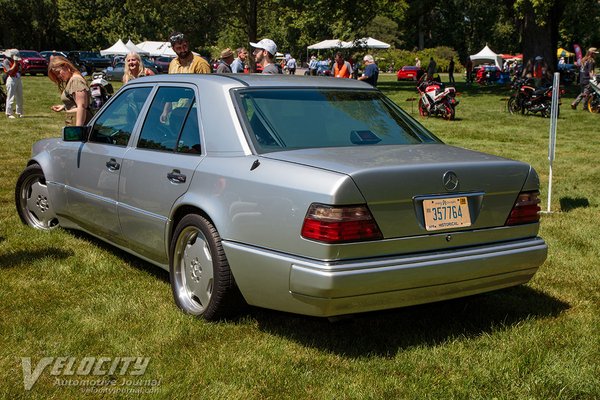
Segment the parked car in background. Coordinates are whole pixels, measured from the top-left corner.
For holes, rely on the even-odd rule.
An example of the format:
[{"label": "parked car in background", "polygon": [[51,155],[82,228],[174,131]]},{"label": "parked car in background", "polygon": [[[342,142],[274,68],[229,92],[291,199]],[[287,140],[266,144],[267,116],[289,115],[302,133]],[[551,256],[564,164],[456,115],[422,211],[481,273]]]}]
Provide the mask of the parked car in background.
[{"label": "parked car in background", "polygon": [[21,59],[20,63],[21,67],[21,72],[23,75],[27,74],[34,75],[39,74],[37,73],[46,75],[48,68],[48,62],[39,52],[32,50],[19,50],[19,52]]},{"label": "parked car in background", "polygon": [[168,71],[170,63],[173,59],[172,57],[157,57],[154,59],[154,63],[160,68],[159,71],[161,73],[168,73]]},{"label": "parked car in background", "polygon": [[497,82],[501,77],[501,69],[494,65],[481,65],[474,68],[475,80],[478,84],[484,85],[493,84]]},{"label": "parked car in background", "polygon": [[425,72],[423,68],[415,66],[404,66],[399,70],[397,72],[397,81],[404,80],[411,80],[416,81],[420,79]]},{"label": "parked car in background", "polygon": [[558,64],[557,70],[560,74],[560,79],[562,84],[570,84],[577,83],[578,79],[579,69],[576,64]]},{"label": "parked car in background", "polygon": [[125,84],[85,127],[64,127],[62,138],[45,139],[33,145],[32,154],[16,184],[16,205],[21,221],[37,229],[60,227],[83,230],[169,271],[174,301],[184,312],[211,320],[237,312],[244,303],[283,311],[325,317],[433,302],[516,286],[528,282],[547,257],[547,245],[539,236],[539,176],[527,163],[446,145],[378,90],[359,80],[304,77],[247,75],[177,74],[142,77]]},{"label": "parked car in background", "polygon": [[67,55],[69,60],[75,64],[82,72],[86,72],[90,76],[95,70],[101,70],[110,66],[112,61],[110,57],[105,56],[101,56],[99,52],[83,51],[70,51]]},{"label": "parked car in background", "polygon": [[67,58],[67,53],[65,52],[60,51],[56,51],[52,50],[54,51],[41,51],[40,54],[41,55],[49,62],[50,58],[51,57],[55,55],[60,56]]},{"label": "parked car in background", "polygon": [[[123,62],[119,62],[113,67],[109,67],[101,71],[106,75],[106,79],[110,81],[121,81],[124,75],[125,63]],[[146,58],[142,57],[142,60],[145,68],[151,69],[155,74],[159,73],[156,65]]]}]

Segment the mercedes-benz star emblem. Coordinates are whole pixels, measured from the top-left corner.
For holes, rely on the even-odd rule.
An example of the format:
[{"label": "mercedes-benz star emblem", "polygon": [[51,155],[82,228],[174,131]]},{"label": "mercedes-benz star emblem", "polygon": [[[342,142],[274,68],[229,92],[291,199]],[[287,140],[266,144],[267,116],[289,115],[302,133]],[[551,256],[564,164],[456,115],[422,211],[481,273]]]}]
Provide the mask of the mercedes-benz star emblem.
[{"label": "mercedes-benz star emblem", "polygon": [[443,184],[445,189],[449,191],[452,191],[457,189],[459,184],[459,180],[457,174],[452,171],[448,171],[444,173],[443,178]]}]

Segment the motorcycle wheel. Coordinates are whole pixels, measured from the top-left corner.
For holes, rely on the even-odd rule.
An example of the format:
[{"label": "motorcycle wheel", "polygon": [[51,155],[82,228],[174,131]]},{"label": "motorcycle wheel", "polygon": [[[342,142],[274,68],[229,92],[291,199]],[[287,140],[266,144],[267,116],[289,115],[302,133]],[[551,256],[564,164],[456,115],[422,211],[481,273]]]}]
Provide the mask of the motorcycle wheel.
[{"label": "motorcycle wheel", "polygon": [[509,99],[507,105],[508,111],[512,114],[516,114],[522,111],[522,107],[516,96],[512,95]]},{"label": "motorcycle wheel", "polygon": [[425,117],[429,115],[429,114],[425,108],[424,103],[423,105],[422,99],[419,99],[418,106],[420,116]]},{"label": "motorcycle wheel", "polygon": [[455,108],[449,105],[445,105],[446,111],[443,116],[444,118],[445,119],[450,121],[455,119]]},{"label": "motorcycle wheel", "polygon": [[588,110],[592,113],[600,113],[600,96],[595,95],[589,98],[588,97],[587,106]]}]

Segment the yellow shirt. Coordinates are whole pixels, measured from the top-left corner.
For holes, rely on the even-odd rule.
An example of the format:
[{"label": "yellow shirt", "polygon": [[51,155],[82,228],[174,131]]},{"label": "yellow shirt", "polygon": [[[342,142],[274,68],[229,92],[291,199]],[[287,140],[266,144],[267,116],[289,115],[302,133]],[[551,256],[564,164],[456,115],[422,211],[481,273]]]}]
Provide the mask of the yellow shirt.
[{"label": "yellow shirt", "polygon": [[186,60],[181,64],[179,58],[175,58],[170,62],[168,73],[171,74],[190,73],[207,74],[211,73],[211,69],[208,63],[203,58],[199,56],[194,55],[190,60]]}]

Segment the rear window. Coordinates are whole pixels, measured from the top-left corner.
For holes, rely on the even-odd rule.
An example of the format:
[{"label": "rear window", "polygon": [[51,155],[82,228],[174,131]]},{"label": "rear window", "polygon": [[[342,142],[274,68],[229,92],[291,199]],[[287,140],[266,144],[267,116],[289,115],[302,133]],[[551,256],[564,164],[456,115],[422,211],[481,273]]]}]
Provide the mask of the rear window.
[{"label": "rear window", "polygon": [[379,92],[362,90],[300,89],[246,89],[238,92],[237,97],[250,138],[258,153],[309,148],[386,145],[404,145],[424,143],[439,143],[438,139],[419,125]]}]

